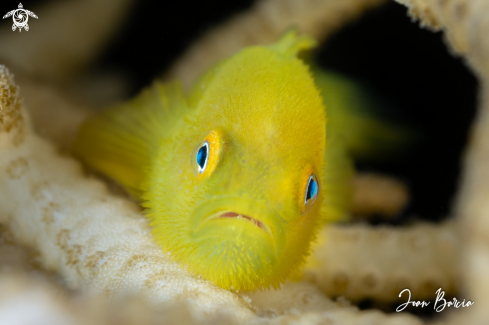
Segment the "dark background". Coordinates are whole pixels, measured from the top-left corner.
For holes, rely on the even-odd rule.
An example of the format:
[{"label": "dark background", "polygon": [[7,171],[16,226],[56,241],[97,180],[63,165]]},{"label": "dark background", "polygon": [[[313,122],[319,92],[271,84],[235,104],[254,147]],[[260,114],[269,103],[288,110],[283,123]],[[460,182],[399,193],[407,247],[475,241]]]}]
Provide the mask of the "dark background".
[{"label": "dark background", "polygon": [[[477,97],[477,82],[463,61],[450,55],[442,39],[441,33],[434,33],[420,28],[408,18],[405,7],[392,2],[380,8],[372,10],[357,21],[348,25],[323,44],[317,55],[317,60],[321,65],[361,81],[381,97],[393,105],[389,108],[396,114],[403,117],[404,122],[420,131],[423,139],[400,159],[386,163],[357,163],[358,169],[383,172],[401,178],[409,185],[413,199],[405,212],[391,223],[402,224],[416,216],[423,219],[438,220],[448,216],[459,179],[462,150],[467,140],[468,128],[474,116]],[[100,71],[117,71],[130,80],[132,94],[147,85],[163,71],[195,40],[213,26],[252,5],[253,1],[248,0],[230,1],[219,0],[166,2],[153,0],[139,0],[118,34],[109,42],[103,55],[95,62],[93,69]],[[22,1],[24,8],[36,8],[45,1]],[[10,9],[17,8],[18,1],[8,1]],[[2,9],[8,5],[6,0],[2,5]]]}]

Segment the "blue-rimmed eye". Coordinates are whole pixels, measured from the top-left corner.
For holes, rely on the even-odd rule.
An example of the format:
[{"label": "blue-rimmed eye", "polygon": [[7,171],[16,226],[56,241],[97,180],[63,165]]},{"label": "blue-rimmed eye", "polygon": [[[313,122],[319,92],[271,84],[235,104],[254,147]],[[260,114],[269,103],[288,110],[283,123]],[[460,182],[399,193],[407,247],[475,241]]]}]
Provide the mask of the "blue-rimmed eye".
[{"label": "blue-rimmed eye", "polygon": [[196,156],[196,160],[198,167],[198,172],[202,174],[205,170],[207,166],[209,155],[209,145],[207,141],[205,141],[201,147],[199,149]]},{"label": "blue-rimmed eye", "polygon": [[306,206],[309,202],[309,201],[313,200],[317,197],[319,189],[318,184],[314,175],[311,175],[309,178],[306,190],[304,203]]}]

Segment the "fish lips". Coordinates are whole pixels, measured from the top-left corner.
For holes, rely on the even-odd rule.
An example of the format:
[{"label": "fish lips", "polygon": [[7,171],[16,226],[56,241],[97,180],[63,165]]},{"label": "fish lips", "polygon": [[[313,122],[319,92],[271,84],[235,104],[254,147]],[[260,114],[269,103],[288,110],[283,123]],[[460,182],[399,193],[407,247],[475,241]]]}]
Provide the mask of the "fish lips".
[{"label": "fish lips", "polygon": [[237,241],[246,236],[247,240],[263,242],[264,245],[271,245],[277,257],[281,254],[286,245],[286,233],[285,228],[286,224],[283,218],[273,209],[258,202],[239,197],[225,196],[216,196],[200,205],[194,210],[190,217],[189,224],[189,235],[191,239],[196,240],[212,237],[218,237],[223,241]]}]

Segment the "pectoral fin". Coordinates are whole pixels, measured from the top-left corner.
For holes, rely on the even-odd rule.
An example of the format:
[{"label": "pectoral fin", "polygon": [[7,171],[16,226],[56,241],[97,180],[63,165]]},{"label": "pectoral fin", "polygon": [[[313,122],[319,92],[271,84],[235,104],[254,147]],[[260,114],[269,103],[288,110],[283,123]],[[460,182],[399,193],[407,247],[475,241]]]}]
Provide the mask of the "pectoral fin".
[{"label": "pectoral fin", "polygon": [[177,120],[189,110],[180,85],[176,83],[166,84],[156,83],[151,87],[143,91],[132,100],[107,109],[100,114],[86,121],[80,129],[74,147],[75,153],[79,156],[90,166],[114,179],[123,185],[136,198],[140,198],[140,185],[152,158],[158,149],[161,140],[168,136]]}]

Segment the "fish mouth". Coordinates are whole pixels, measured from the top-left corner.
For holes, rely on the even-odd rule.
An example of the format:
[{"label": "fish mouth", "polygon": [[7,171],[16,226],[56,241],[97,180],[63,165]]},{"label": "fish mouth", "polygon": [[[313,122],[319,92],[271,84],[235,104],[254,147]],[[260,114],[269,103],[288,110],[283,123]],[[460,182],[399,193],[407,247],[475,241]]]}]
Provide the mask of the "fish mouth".
[{"label": "fish mouth", "polygon": [[237,220],[242,220],[246,222],[249,222],[253,224],[271,236],[272,236],[271,230],[269,226],[265,223],[248,215],[243,214],[232,211],[226,211],[222,212],[219,212],[210,216],[207,220],[219,219],[224,218],[233,218]]},{"label": "fish mouth", "polygon": [[189,220],[189,236],[191,240],[203,240],[206,238],[217,237],[221,240],[227,240],[231,241],[239,237],[246,236],[255,241],[260,241],[264,245],[269,245],[273,246],[276,254],[280,254],[286,244],[286,223],[278,211],[269,205],[242,197],[226,195],[217,195],[212,198],[207,200],[195,208],[190,215]]}]

